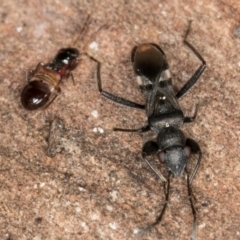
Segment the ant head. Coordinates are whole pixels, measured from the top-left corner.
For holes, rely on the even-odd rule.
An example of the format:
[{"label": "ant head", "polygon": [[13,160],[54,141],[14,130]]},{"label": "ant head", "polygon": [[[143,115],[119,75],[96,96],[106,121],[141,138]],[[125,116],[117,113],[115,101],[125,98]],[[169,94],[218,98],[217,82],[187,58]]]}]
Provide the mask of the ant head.
[{"label": "ant head", "polygon": [[164,163],[165,167],[176,176],[177,176],[181,175],[187,164],[188,157],[190,156],[190,148],[186,146],[185,145],[186,140],[184,135],[182,131],[180,129],[173,127],[168,127],[161,131],[158,136],[157,141],[157,142],[159,149],[158,157],[161,162]]},{"label": "ant head", "polygon": [[80,54],[78,49],[74,48],[63,48],[59,50],[56,56],[53,61],[54,62],[60,62],[66,65],[69,65],[73,60],[77,59],[77,58],[79,55]]},{"label": "ant head", "polygon": [[134,71],[136,75],[143,76],[150,80],[151,81],[155,81],[155,79],[159,77],[162,71],[168,66],[166,58],[164,53],[159,46],[150,43],[146,43],[140,45],[132,50],[132,59]]},{"label": "ant head", "polygon": [[170,148],[165,150],[158,153],[158,157],[161,162],[164,163],[164,164],[168,171],[170,171],[175,176],[180,176],[184,170],[186,166],[188,161],[188,157],[190,156],[190,148],[187,146],[184,147],[180,146],[173,146]]},{"label": "ant head", "polygon": [[45,83],[40,81],[32,81],[24,87],[24,88],[21,95],[21,102],[24,108],[28,110],[35,110],[40,108],[44,106],[48,101],[51,94],[51,90],[48,85],[48,84]]}]

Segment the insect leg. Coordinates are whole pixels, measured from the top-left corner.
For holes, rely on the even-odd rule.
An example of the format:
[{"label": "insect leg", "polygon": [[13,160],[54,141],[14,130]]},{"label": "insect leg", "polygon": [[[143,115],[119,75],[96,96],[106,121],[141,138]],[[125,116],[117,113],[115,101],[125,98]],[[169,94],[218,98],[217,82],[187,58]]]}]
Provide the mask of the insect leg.
[{"label": "insect leg", "polygon": [[199,157],[197,162],[190,177],[190,184],[191,184],[193,180],[200,165],[202,157],[202,153],[200,147],[197,142],[192,139],[188,139],[186,140],[186,144],[189,148],[190,147],[192,153],[195,154],[199,154]]},{"label": "insect leg", "polygon": [[161,222],[163,216],[165,212],[169,199],[170,182],[171,172],[169,172],[167,180],[167,182],[164,182],[164,188],[165,198],[165,202],[162,210],[160,214],[155,221],[156,222],[154,222],[145,228],[141,230],[141,231],[137,233],[137,236],[140,236],[154,227]]},{"label": "insect leg", "polygon": [[117,128],[113,128],[113,131],[129,132],[135,132],[142,133],[150,131],[151,129],[149,125],[136,129],[127,129]]},{"label": "insect leg", "polygon": [[191,44],[187,41],[187,37],[190,31],[191,26],[191,22],[190,20],[189,25],[187,31],[184,38],[184,44],[186,44],[192,51],[202,63],[198,69],[195,72],[192,76],[178,92],[176,95],[177,98],[179,98],[183,96],[186,92],[188,92],[191,87],[197,82],[204,71],[206,67],[206,63],[205,61],[198,51],[194,48],[192,44]]},{"label": "insect leg", "polygon": [[97,77],[98,89],[102,96],[103,96],[111,100],[112,101],[120,104],[126,106],[139,109],[145,109],[145,106],[131,101],[118,96],[112,94],[102,89],[102,83],[100,71],[101,69],[101,63],[99,61],[95,60],[97,63]]},{"label": "insect leg", "polygon": [[192,240],[197,240],[197,219],[196,212],[193,202],[193,196],[192,192],[190,179],[189,176],[187,169],[185,169],[185,171],[187,175],[187,184],[188,192],[188,196],[190,203],[192,211],[193,217],[193,227],[192,236]]}]

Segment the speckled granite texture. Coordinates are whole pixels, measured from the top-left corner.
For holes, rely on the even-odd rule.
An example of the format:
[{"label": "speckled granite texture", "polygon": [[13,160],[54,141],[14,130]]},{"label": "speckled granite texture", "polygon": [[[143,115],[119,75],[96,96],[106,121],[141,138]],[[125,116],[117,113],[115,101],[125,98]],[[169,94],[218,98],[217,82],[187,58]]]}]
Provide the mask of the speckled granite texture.
[{"label": "speckled granite texture", "polygon": [[[161,183],[141,159],[141,149],[144,142],[148,140],[148,134],[130,134],[113,132],[112,127],[138,128],[146,123],[146,117],[144,112],[117,105],[101,97],[97,89],[96,78],[96,64],[84,55],[78,68],[73,72],[76,84],[69,79],[61,84],[62,94],[45,110],[30,112],[22,108],[20,101],[21,91],[26,83],[25,78],[26,70],[35,68],[39,62],[49,62],[55,55],[59,48],[70,46],[76,38],[87,15],[91,14],[91,21],[87,32],[75,46],[80,49],[85,45],[90,35],[106,22],[110,27],[97,35],[94,43],[90,43],[86,52],[103,63],[102,70],[103,86],[105,90],[140,103],[144,102],[137,85],[130,61],[131,49],[138,44],[145,42],[157,43],[164,49],[170,65],[174,85],[178,90],[199,66],[200,62],[182,42],[189,20],[193,21],[188,39],[198,50],[207,61],[207,68],[201,79],[180,102],[185,113],[191,114],[193,105],[199,103],[199,111],[196,120],[182,128],[186,135],[197,140],[203,150],[203,160],[193,184],[193,188],[198,216],[198,239],[211,240],[240,239],[240,161],[239,156],[240,110],[240,39],[238,31],[240,23],[240,2],[236,0],[222,1],[180,1],[119,1],[67,1],[63,0],[25,1],[2,0],[0,11],[0,240],[113,239],[125,240],[134,239],[133,231],[140,227],[144,227],[155,220],[162,206],[164,199]],[[191,209],[188,202],[185,181],[183,177],[172,181],[169,204],[162,223],[139,239],[148,239],[181,240],[190,239],[192,223]]]}]

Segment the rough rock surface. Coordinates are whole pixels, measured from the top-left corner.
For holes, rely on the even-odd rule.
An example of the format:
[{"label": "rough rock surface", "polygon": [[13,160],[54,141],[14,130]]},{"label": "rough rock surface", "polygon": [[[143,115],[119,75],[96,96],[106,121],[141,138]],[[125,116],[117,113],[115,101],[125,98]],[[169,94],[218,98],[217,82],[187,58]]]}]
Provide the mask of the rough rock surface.
[{"label": "rough rock surface", "polygon": [[[240,90],[239,86],[240,78],[240,2],[236,0],[222,1],[201,0],[197,1],[160,1],[156,0],[146,1],[93,1],[71,1],[64,0],[24,1],[2,0],[0,12],[0,182],[0,240],[51,239],[134,239],[134,231],[154,221],[161,209],[164,199],[162,184],[145,164],[141,158],[141,147],[148,138],[147,134],[131,134],[112,132],[113,126],[135,128],[146,124],[146,117],[144,112],[117,105],[101,97],[97,89],[96,78],[96,64],[84,55],[80,64],[74,72],[75,86],[70,79],[61,83],[62,94],[45,110],[30,112],[21,107],[20,94],[26,82],[25,77],[26,70],[35,68],[39,62],[47,63],[54,57],[59,48],[70,46],[77,37],[86,16],[90,13],[91,19],[87,33],[77,42],[76,47],[82,49],[87,44],[86,52],[103,63],[102,70],[103,86],[105,90],[140,103],[145,102],[137,86],[130,61],[131,49],[138,44],[145,42],[158,43],[164,50],[170,64],[174,85],[178,90],[199,66],[200,62],[182,42],[189,20],[193,21],[188,39],[204,57],[207,63],[207,68],[200,81],[181,99],[180,103],[185,112],[191,114],[193,105],[199,103],[199,111],[195,122],[182,127],[185,133],[199,142],[203,152],[203,161],[192,185],[197,209],[199,239],[240,239],[240,161],[239,157],[240,141]],[[191,239],[192,217],[186,190],[185,177],[173,179],[170,195],[170,203],[164,216],[163,222],[139,239]],[[106,22],[110,27],[99,33],[93,41],[88,42],[90,35]]]}]

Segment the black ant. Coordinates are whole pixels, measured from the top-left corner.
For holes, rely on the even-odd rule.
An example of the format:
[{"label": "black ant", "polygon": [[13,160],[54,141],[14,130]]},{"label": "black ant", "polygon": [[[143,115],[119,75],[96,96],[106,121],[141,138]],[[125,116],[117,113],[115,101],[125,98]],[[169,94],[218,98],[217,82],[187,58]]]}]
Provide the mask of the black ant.
[{"label": "black ant", "polygon": [[[72,72],[77,66],[79,62],[79,55],[82,54],[88,55],[83,52],[87,45],[99,31],[106,27],[106,25],[102,25],[95,33],[93,33],[85,46],[81,52],[76,48],[71,47],[65,48],[60,49],[52,61],[52,62],[46,64],[40,63],[37,66],[35,70],[28,70],[26,73],[26,77],[27,85],[23,89],[21,95],[21,102],[24,108],[28,110],[35,110],[48,107],[56,98],[61,92],[61,88],[59,86],[63,79],[67,79],[70,75],[74,83],[74,78]],[[90,16],[88,15],[83,26],[79,35],[73,45],[75,45],[79,38],[83,33],[85,29],[89,22]]]},{"label": "black ant", "polygon": [[[151,130],[157,134],[157,141],[149,141],[145,143],[142,149],[142,156],[145,161],[161,180],[164,184],[165,204],[160,214],[154,222],[139,232],[138,235],[141,235],[161,222],[163,216],[169,200],[170,178],[180,176],[184,171],[187,176],[188,197],[190,201],[193,217],[193,239],[197,239],[197,219],[192,197],[192,193],[191,184],[198,170],[202,157],[202,153],[200,147],[197,142],[189,138],[185,138],[184,133],[179,129],[183,124],[191,122],[196,118],[197,112],[197,106],[193,117],[185,117],[179,105],[178,100],[181,97],[196,83],[206,68],[206,62],[194,47],[186,40],[190,30],[191,21],[186,33],[183,41],[192,51],[202,63],[201,65],[175,96],[174,92],[168,64],[165,53],[158,45],[150,43],[142,44],[132,50],[132,59],[134,71],[138,77],[138,82],[142,91],[146,97],[146,105],[139,104],[114,95],[102,89],[100,72],[101,64],[98,62],[98,88],[100,93],[105,97],[117,103],[127,106],[139,109],[146,109],[146,113],[148,118],[148,125],[137,129],[128,129],[114,128],[114,131],[135,132],[143,133]],[[146,157],[156,155],[158,159],[164,164],[168,173],[167,179],[149,161]],[[187,168],[189,159],[191,153],[200,155],[190,176]]]}]

